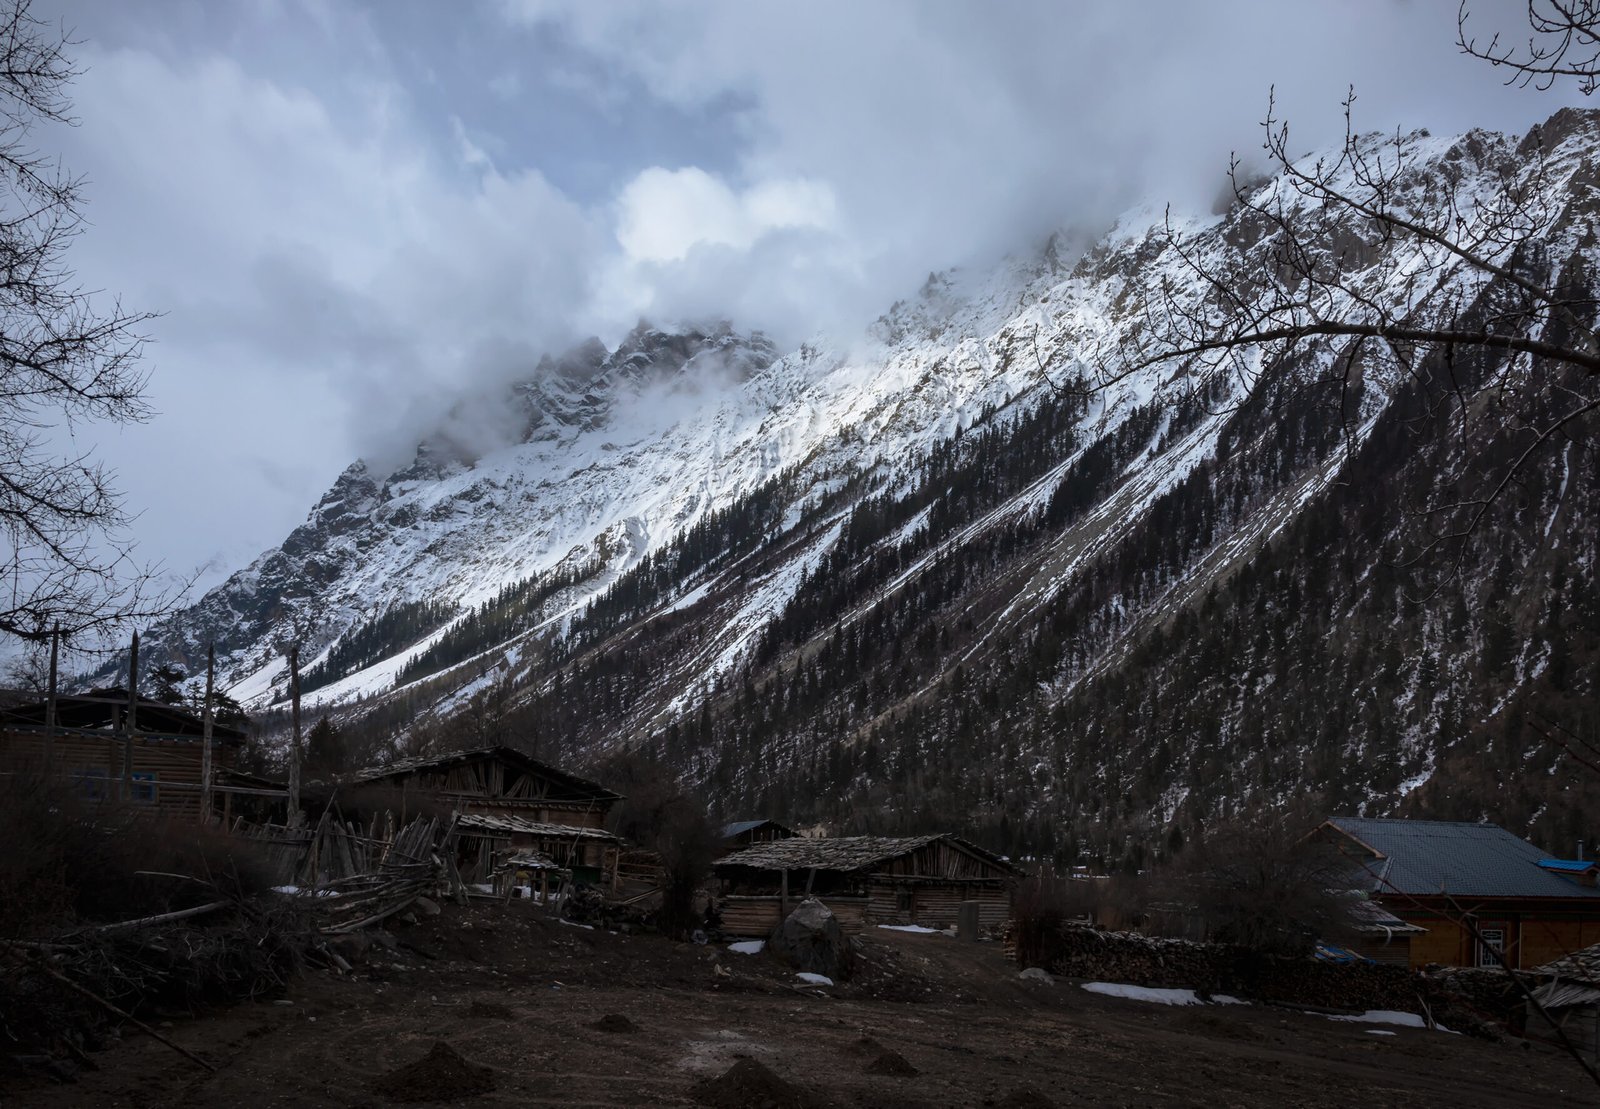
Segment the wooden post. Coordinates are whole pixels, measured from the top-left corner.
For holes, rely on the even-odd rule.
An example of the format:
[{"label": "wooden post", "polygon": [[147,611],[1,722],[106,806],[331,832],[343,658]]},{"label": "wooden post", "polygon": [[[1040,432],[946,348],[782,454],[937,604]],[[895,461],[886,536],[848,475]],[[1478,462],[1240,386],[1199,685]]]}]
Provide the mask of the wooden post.
[{"label": "wooden post", "polygon": [[208,657],[203,712],[200,815],[202,824],[210,824],[212,815],[213,708],[214,666],[214,641],[208,644]]},{"label": "wooden post", "polygon": [[289,646],[288,657],[290,669],[291,715],[292,731],[288,775],[288,823],[290,827],[298,827],[304,822],[300,807],[302,738],[301,734],[300,687],[298,664],[298,643]]},{"label": "wooden post", "polygon": [[138,633],[133,632],[130,653],[127,714],[124,721],[123,738],[121,788],[121,799],[125,804],[133,800],[133,735],[136,728],[137,676],[139,640]]},{"label": "wooden post", "polygon": [[788,913],[787,903],[789,898],[789,878],[788,869],[782,871],[780,894],[780,923],[787,919]]},{"label": "wooden post", "polygon": [[50,632],[50,689],[45,694],[45,767],[53,768],[56,761],[56,663],[61,652],[61,624],[56,624]]}]

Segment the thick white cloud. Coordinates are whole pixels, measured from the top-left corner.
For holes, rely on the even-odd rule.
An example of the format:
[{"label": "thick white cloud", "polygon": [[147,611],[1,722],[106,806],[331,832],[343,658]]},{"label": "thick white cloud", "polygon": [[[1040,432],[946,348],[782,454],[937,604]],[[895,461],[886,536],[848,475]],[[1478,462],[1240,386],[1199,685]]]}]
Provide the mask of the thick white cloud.
[{"label": "thick white cloud", "polygon": [[333,475],[359,453],[403,452],[456,393],[473,383],[527,372],[543,349],[571,341],[589,298],[590,269],[608,241],[591,217],[529,167],[500,173],[475,146],[451,163],[419,138],[394,90],[374,94],[338,117],[308,89],[249,75],[232,60],[214,56],[177,64],[137,50],[88,51],[75,94],[81,126],[61,134],[66,164],[87,172],[91,227],[72,255],[85,282],[116,291],[128,307],[159,309],[147,357],[157,420],[103,438],[101,455],[118,468],[130,505],[143,508],[144,550],[183,570],[219,550],[233,558],[283,537]]},{"label": "thick white cloud", "polygon": [[[1271,84],[1307,149],[1340,133],[1339,99],[1356,84],[1359,127],[1521,128],[1576,97],[1504,89],[1493,72],[1454,50],[1454,5],[1370,0],[1315,6],[1259,0],[1153,0],[1140,6],[887,0],[776,5],[738,0],[502,0],[475,8],[282,0],[245,6],[73,7],[71,0],[39,0],[76,24],[86,73],[72,90],[81,127],[40,137],[89,180],[91,226],[71,255],[85,283],[165,314],[151,326],[153,424],[99,436],[101,455],[118,467],[149,552],[183,569],[221,549],[236,561],[281,538],[357,452],[401,453],[462,391],[528,370],[540,352],[594,332],[613,338],[640,316],[721,316],[789,338],[868,321],[932,270],[1017,246],[1063,223],[1094,228],[1136,197],[1205,205],[1217,194],[1230,150],[1251,154]],[[1474,18],[1515,32],[1525,17],[1513,0],[1484,0]]]},{"label": "thick white cloud", "polygon": [[663,262],[683,260],[695,246],[706,244],[748,249],[770,231],[793,228],[828,229],[834,220],[835,203],[829,186],[805,180],[767,180],[739,193],[720,179],[694,166],[673,171],[651,166],[625,185],[619,198],[616,237],[629,259],[641,262]]}]

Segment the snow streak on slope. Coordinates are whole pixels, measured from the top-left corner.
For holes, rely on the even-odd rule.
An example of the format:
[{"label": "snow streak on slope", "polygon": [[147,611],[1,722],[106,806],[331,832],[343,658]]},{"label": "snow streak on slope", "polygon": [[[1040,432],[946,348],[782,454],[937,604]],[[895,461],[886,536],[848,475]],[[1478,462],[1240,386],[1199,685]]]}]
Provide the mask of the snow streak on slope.
[{"label": "snow streak on slope", "polygon": [[[281,696],[285,678],[278,645],[296,637],[309,658],[395,606],[427,599],[455,604],[458,619],[514,582],[570,570],[577,583],[551,600],[544,622],[564,628],[599,591],[696,524],[783,474],[800,490],[782,518],[784,530],[799,527],[806,507],[854,476],[868,476],[875,489],[906,490],[917,484],[919,462],[934,445],[997,415],[1012,419],[1059,397],[1050,384],[1094,375],[1103,352],[1138,348],[1150,326],[1136,289],[1165,277],[1181,305],[1203,295],[1192,273],[1167,246],[1159,212],[1132,212],[1068,271],[1050,247],[1036,257],[1010,260],[985,274],[943,274],[888,311],[858,343],[816,340],[780,358],[765,338],[718,326],[642,326],[615,352],[588,346],[541,367],[505,400],[526,422],[522,438],[473,457],[441,441],[425,443],[409,466],[384,475],[353,464],[294,535],[157,632],[153,640],[192,660],[217,635],[236,696],[258,706]],[[1053,596],[1140,519],[1153,503],[1215,454],[1230,397],[1214,413],[1125,468],[1111,494],[1065,530],[1048,558],[971,648],[1006,630],[1007,617]],[[707,614],[702,647],[671,705],[692,705],[696,686],[737,665],[745,648],[781,610],[803,567],[814,567],[840,535],[836,525],[797,543],[793,562],[746,581],[693,582],[671,608]],[[1433,174],[1448,164],[1469,221],[1497,186],[1497,169],[1513,145],[1496,135],[1416,140],[1417,169],[1408,194],[1418,206],[1433,202]],[[1080,453],[1150,406],[1174,402],[1195,388],[1179,365],[1128,376],[1096,396],[1080,422]],[[1474,279],[1430,245],[1398,242],[1399,264],[1375,265],[1364,296],[1411,299],[1424,320],[1428,298]],[[1247,272],[1267,256],[1261,229],[1239,228],[1218,216],[1180,222],[1194,256],[1224,272]],[[1338,471],[1332,459],[1231,535],[1220,536],[1207,575],[1264,541]],[[316,693],[323,702],[379,693],[447,629],[440,628]],[[946,548],[1047,502],[1075,454],[1013,498],[945,540]],[[1581,169],[1593,138],[1582,128],[1551,160],[1547,189],[1557,198]],[[1368,390],[1356,442],[1384,403],[1382,388]],[[904,570],[890,590],[911,582],[937,551]],[[1404,285],[1418,273],[1434,274],[1431,291]],[[1193,595],[1198,583],[1175,583],[1173,597]],[[1379,365],[1375,384],[1400,369]],[[499,659],[487,650],[478,671]]]}]

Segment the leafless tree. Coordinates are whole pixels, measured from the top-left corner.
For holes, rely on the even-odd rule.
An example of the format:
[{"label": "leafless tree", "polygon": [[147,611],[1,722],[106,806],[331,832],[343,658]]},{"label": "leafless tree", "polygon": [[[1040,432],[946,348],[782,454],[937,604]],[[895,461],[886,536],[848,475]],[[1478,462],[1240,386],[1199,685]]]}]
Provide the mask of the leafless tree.
[{"label": "leafless tree", "polygon": [[[1345,132],[1339,148],[1322,157],[1295,156],[1288,127],[1269,96],[1262,147],[1269,173],[1247,173],[1236,157],[1230,167],[1232,206],[1223,228],[1194,228],[1169,214],[1155,244],[1160,253],[1137,292],[1145,323],[1133,341],[1108,345],[1079,387],[1094,392],[1156,367],[1169,368],[1207,398],[1255,398],[1263,388],[1314,391],[1337,404],[1349,436],[1372,411],[1370,387],[1409,377],[1461,424],[1490,407],[1510,424],[1512,462],[1459,486],[1471,462],[1441,483],[1440,502],[1431,506],[1436,542],[1466,535],[1544,444],[1585,427],[1600,404],[1600,351],[1593,277],[1571,263],[1572,253],[1595,245],[1591,213],[1575,209],[1565,186],[1578,168],[1559,146],[1564,126],[1582,126],[1577,118],[1532,133],[1514,148],[1471,136],[1445,158],[1426,132],[1363,135],[1355,128],[1353,89],[1344,102]],[[1568,29],[1562,44],[1537,40],[1521,61],[1535,81],[1568,76],[1592,82],[1594,5],[1542,0],[1528,5],[1536,32]],[[1519,65],[1495,40],[1484,47],[1466,35],[1466,8],[1461,9],[1462,48],[1503,65]]]},{"label": "leafless tree", "polygon": [[157,613],[165,602],[150,573],[132,563],[127,512],[103,465],[71,445],[71,433],[83,423],[133,423],[149,418],[145,377],[137,364],[144,340],[139,329],[151,316],[102,305],[95,294],[78,285],[65,257],[83,226],[83,182],[33,146],[34,129],[43,123],[72,124],[66,88],[77,72],[67,51],[74,44],[65,32],[33,16],[30,0],[7,0],[0,9],[0,565],[0,632],[42,641],[57,621],[68,638],[116,627]]},{"label": "leafless tree", "polygon": [[1506,84],[1547,89],[1560,80],[1572,79],[1584,95],[1591,95],[1600,85],[1600,4],[1594,0],[1528,0],[1526,7],[1530,33],[1526,47],[1504,43],[1501,32],[1495,29],[1486,43],[1469,32],[1470,5],[1464,0],[1457,11],[1458,46],[1464,52],[1509,70]]}]

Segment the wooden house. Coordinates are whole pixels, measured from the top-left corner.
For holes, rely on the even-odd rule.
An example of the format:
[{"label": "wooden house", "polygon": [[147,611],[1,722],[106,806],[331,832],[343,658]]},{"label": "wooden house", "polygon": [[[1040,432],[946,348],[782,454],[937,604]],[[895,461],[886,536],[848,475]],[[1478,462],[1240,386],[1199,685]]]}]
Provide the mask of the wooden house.
[{"label": "wooden house", "polygon": [[1420,930],[1407,938],[1408,965],[1485,966],[1535,967],[1600,941],[1600,890],[1594,887],[1595,864],[1549,858],[1546,853],[1495,824],[1338,817],[1329,819],[1313,833],[1350,859],[1352,884],[1385,912]]},{"label": "wooden house", "polygon": [[486,883],[505,873],[512,860],[522,859],[521,871],[542,869],[532,864],[542,858],[578,882],[615,884],[618,839],[603,828],[611,809],[622,797],[593,782],[551,766],[508,746],[487,747],[405,759],[348,776],[340,786],[389,790],[387,801],[402,808],[431,806],[458,816],[459,865],[465,882]]},{"label": "wooden house", "polygon": [[1019,872],[1006,861],[950,834],[905,837],[782,838],[756,844],[725,856],[713,865],[721,891],[717,899],[724,930],[735,935],[768,936],[796,904],[808,895],[822,899],[849,933],[876,924],[914,924],[940,928],[955,925],[962,901],[978,901],[981,927],[999,927],[1009,918],[1012,886]]},{"label": "wooden house", "polygon": [[[27,703],[0,710],[0,769],[13,774],[31,769],[70,779],[81,796],[90,800],[123,800],[136,805],[147,805],[160,814],[199,819],[202,799],[202,770],[205,760],[204,721],[184,707],[140,698],[130,706],[127,691],[114,688],[56,697],[54,726],[48,723],[50,708],[46,702]],[[211,749],[212,791],[214,812],[226,816],[236,793],[274,792],[229,784],[239,747],[246,735],[242,731],[213,723]]]}]

